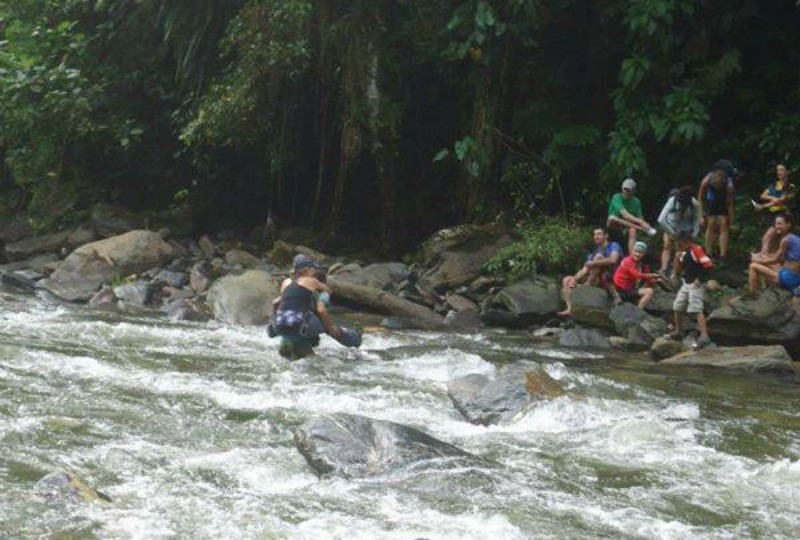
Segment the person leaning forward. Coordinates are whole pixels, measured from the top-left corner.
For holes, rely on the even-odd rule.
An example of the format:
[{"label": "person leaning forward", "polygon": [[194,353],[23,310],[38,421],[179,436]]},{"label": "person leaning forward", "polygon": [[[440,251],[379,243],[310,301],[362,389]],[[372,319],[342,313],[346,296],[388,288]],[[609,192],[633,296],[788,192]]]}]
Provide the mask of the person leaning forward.
[{"label": "person leaning forward", "polygon": [[572,291],[576,285],[585,282],[590,285],[604,288],[614,297],[616,293],[613,284],[612,275],[622,257],[622,248],[618,243],[609,241],[607,232],[602,228],[597,228],[593,232],[594,249],[587,255],[586,262],[576,274],[564,277],[562,283],[562,292],[567,308],[556,315],[565,317],[570,316],[572,307]]},{"label": "person leaning forward", "polygon": [[621,186],[621,192],[613,195],[609,204],[608,210],[607,227],[622,231],[627,243],[628,253],[632,254],[637,240],[637,231],[642,231],[651,236],[655,235],[656,231],[648,222],[643,219],[642,209],[640,200],[635,196],[636,182],[629,178],[624,180]]},{"label": "person leaning forward", "polygon": [[644,257],[647,251],[647,245],[640,241],[635,243],[632,255],[624,258],[614,274],[613,282],[619,295],[624,301],[636,303],[640,309],[644,309],[654,295],[654,285],[658,278],[658,274],[650,272],[649,266],[644,263]]}]

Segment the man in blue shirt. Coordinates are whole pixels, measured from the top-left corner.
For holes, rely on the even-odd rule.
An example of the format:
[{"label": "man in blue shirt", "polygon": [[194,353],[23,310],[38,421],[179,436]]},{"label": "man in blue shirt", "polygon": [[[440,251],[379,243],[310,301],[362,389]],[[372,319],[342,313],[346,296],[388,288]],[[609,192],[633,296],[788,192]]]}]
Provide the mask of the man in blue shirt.
[{"label": "man in blue shirt", "polygon": [[613,273],[622,258],[622,248],[617,242],[609,242],[607,232],[602,228],[597,228],[593,232],[594,249],[589,253],[583,266],[576,274],[564,277],[562,284],[562,292],[567,309],[558,313],[558,316],[567,317],[571,315],[572,299],[572,289],[579,284],[585,282],[590,285],[605,288],[613,298],[617,296],[613,283]]}]

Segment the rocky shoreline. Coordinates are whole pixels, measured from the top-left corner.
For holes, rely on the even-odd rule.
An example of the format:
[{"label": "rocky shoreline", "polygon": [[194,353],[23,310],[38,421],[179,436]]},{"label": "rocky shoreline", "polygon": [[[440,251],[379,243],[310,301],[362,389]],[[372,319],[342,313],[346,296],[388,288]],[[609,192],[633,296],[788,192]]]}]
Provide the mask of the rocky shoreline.
[{"label": "rocky shoreline", "polygon": [[720,346],[708,351],[693,351],[689,339],[682,343],[664,339],[671,316],[673,293],[659,290],[645,312],[630,303],[614,307],[603,290],[583,285],[574,290],[572,320],[560,321],[554,316],[561,308],[559,277],[539,276],[511,284],[484,274],[484,266],[495,253],[513,241],[514,233],[496,225],[465,225],[437,232],[422,245],[416,264],[396,262],[363,263],[321,253],[311,248],[281,240],[272,241],[269,249],[249,248],[240,242],[220,242],[204,236],[197,239],[173,238],[166,227],[157,232],[135,227],[135,220],[105,211],[77,228],[39,237],[19,222],[0,228],[7,263],[0,266],[3,282],[49,294],[61,300],[107,309],[160,311],[173,320],[206,321],[212,319],[232,325],[264,325],[270,320],[270,299],[277,296],[281,280],[288,275],[292,256],[303,252],[329,267],[329,281],[334,289],[334,302],[355,311],[384,315],[381,324],[388,328],[411,328],[445,331],[473,331],[489,326],[531,330],[531,340],[556,340],[562,347],[649,352],[651,358],[664,364],[699,365],[745,370],[791,373],[800,355],[800,304],[788,291],[769,289],[757,295],[742,293],[743,269],[721,271],[709,285],[711,313],[708,319],[710,337]]}]

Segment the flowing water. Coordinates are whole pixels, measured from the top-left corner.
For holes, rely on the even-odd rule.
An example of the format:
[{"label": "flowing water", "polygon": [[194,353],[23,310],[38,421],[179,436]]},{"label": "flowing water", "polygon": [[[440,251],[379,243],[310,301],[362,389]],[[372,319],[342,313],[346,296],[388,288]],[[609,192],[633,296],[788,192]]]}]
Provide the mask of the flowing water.
[{"label": "flowing water", "polygon": [[[351,539],[692,538],[789,538],[800,534],[800,386],[777,378],[659,368],[634,359],[616,359],[534,345],[522,334],[489,332],[462,336],[407,332],[366,335],[362,352],[348,351],[325,339],[316,357],[293,363],[280,358],[263,329],[172,323],[150,316],[112,315],[5,292],[0,329],[0,538],[234,538]],[[366,479],[317,478],[292,443],[293,429],[314,414],[346,412],[409,424],[487,459],[485,468],[414,467]],[[479,427],[464,422],[446,397],[446,381],[470,373],[494,373],[501,364],[520,359],[536,360],[569,391],[567,395],[536,407],[508,426]],[[114,503],[57,507],[42,499],[33,485],[53,469],[74,472],[111,497]]]}]

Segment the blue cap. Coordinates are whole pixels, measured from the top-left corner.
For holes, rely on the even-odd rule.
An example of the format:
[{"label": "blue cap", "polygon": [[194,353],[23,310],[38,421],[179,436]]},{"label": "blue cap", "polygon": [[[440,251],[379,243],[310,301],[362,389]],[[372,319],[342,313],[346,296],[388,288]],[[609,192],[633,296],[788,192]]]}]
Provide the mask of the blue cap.
[{"label": "blue cap", "polygon": [[299,253],[301,254],[296,255],[293,262],[293,268],[295,272],[307,268],[313,268],[317,267],[316,262],[305,254]]}]

